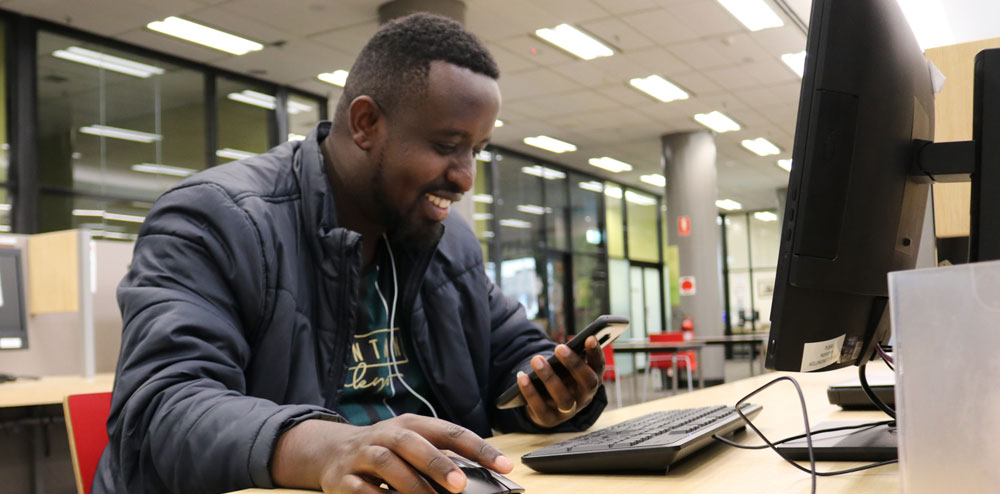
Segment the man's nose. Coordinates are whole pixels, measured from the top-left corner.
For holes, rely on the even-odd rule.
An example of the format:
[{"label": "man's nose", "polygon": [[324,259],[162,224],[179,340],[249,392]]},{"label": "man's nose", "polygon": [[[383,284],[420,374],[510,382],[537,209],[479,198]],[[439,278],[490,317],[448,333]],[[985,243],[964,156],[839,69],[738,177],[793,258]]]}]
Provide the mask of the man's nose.
[{"label": "man's nose", "polygon": [[447,176],[448,181],[453,182],[461,193],[465,193],[473,187],[476,175],[476,161],[473,155],[469,155],[458,160],[449,170]]}]

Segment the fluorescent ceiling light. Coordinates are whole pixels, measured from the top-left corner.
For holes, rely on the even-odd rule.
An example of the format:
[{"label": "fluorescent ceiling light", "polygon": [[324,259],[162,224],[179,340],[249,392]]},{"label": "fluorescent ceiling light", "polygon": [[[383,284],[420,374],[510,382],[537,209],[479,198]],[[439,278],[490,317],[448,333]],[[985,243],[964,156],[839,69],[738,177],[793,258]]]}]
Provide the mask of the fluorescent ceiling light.
[{"label": "fluorescent ceiling light", "polygon": [[[229,93],[227,96],[228,99],[271,110],[277,109],[277,97],[251,90],[244,90],[238,93]],[[313,107],[303,103],[292,101],[288,101],[286,107],[289,114],[296,114],[307,111],[311,111]]]},{"label": "fluorescent ceiling light", "polygon": [[528,167],[522,167],[522,173],[550,180],[564,179],[567,175],[563,172],[538,165]]},{"label": "fluorescent ceiling light", "polygon": [[521,212],[529,214],[540,215],[547,213],[551,213],[552,209],[549,207],[545,207],[534,205],[529,204],[527,205],[517,205],[516,209]]},{"label": "fluorescent ceiling light", "polygon": [[743,207],[741,203],[730,199],[722,199],[720,200],[716,200],[715,203],[718,208],[723,209],[729,211],[739,210]]},{"label": "fluorescent ceiling light", "polygon": [[119,221],[126,222],[141,223],[145,220],[144,216],[114,213],[109,213],[105,212],[103,216],[105,220]]},{"label": "fluorescent ceiling light", "polygon": [[658,174],[651,174],[647,175],[642,175],[640,178],[641,181],[654,186],[659,187],[665,187],[666,183],[665,176]]},{"label": "fluorescent ceiling light", "polygon": [[790,172],[791,170],[792,164],[792,160],[790,159],[781,159],[776,162],[777,166],[778,166],[786,171]]},{"label": "fluorescent ceiling light", "polygon": [[633,170],[633,166],[627,163],[608,157],[602,157],[600,158],[592,158],[588,160],[588,163],[593,166],[615,173]]},{"label": "fluorescent ceiling light", "polygon": [[495,122],[495,127],[499,128],[504,126],[504,122],[501,120],[497,119]]},{"label": "fluorescent ceiling light", "polygon": [[603,184],[599,182],[593,181],[588,181],[586,182],[580,182],[578,185],[579,188],[590,191],[599,193],[603,192],[604,188]]},{"label": "fluorescent ceiling light", "polygon": [[700,113],[693,116],[694,120],[703,125],[719,133],[733,131],[737,131],[741,129],[740,125],[725,114],[718,111],[713,111],[709,113]]},{"label": "fluorescent ceiling light", "polygon": [[[495,236],[494,232],[490,231],[485,231],[482,233],[482,237],[485,238],[494,238]],[[492,263],[488,263],[486,264],[490,264]]]},{"label": "fluorescent ceiling light", "polygon": [[492,161],[493,156],[489,151],[485,150],[481,150],[476,154],[475,158],[480,161],[488,162]]},{"label": "fluorescent ceiling light", "polygon": [[783,26],[783,22],[779,16],[766,4],[764,0],[718,0],[719,3],[751,31],[758,31],[763,29],[779,27]]},{"label": "fluorescent ceiling light", "polygon": [[72,216],[99,217],[103,217],[106,211],[102,210],[81,209],[72,209]]},{"label": "fluorescent ceiling light", "polygon": [[556,139],[543,135],[532,137],[527,137],[523,139],[524,143],[529,145],[555,153],[562,153],[576,151],[577,147],[570,143]]},{"label": "fluorescent ceiling light", "polygon": [[493,214],[489,213],[475,213],[474,216],[474,220],[479,221],[485,221],[493,219]]},{"label": "fluorescent ceiling light", "polygon": [[753,214],[754,218],[760,221],[767,222],[774,222],[778,220],[778,216],[774,212],[766,211],[760,211]]},{"label": "fluorescent ceiling light", "polygon": [[197,170],[186,168],[159,164],[145,163],[131,165],[131,170],[139,172],[164,175],[180,177],[184,177],[192,175],[197,172]]},{"label": "fluorescent ceiling light", "polygon": [[684,100],[689,98],[689,94],[672,83],[656,74],[643,78],[634,78],[630,80],[630,84],[634,87],[663,102],[669,102],[677,100]]},{"label": "fluorescent ceiling light", "polygon": [[502,226],[514,228],[529,229],[533,226],[531,223],[527,221],[515,219],[501,219],[498,223]]},{"label": "fluorescent ceiling light", "polygon": [[614,54],[613,50],[599,41],[568,24],[561,24],[553,28],[544,28],[535,31],[536,35],[562,49],[571,53],[584,60],[590,60],[596,58],[610,56]]},{"label": "fluorescent ceiling light", "polygon": [[241,55],[263,49],[263,45],[259,43],[212,28],[173,16],[170,16],[161,21],[155,21],[147,24],[147,28],[155,31],[236,55]]},{"label": "fluorescent ceiling light", "polygon": [[254,153],[246,151],[229,148],[224,148],[216,151],[216,156],[229,159],[236,160],[243,159],[255,156],[259,153]]},{"label": "fluorescent ceiling light", "polygon": [[349,72],[345,70],[336,70],[333,72],[322,73],[316,76],[320,80],[327,83],[341,87],[344,87],[349,74]]},{"label": "fluorescent ceiling light", "polygon": [[137,234],[132,234],[124,233],[109,231],[104,231],[100,234],[106,238],[110,238],[128,240],[133,240],[137,239]]},{"label": "fluorescent ceiling light", "polygon": [[300,102],[288,99],[286,108],[289,114],[296,114],[304,112],[312,111],[313,107],[305,103]]},{"label": "fluorescent ceiling light", "polygon": [[302,141],[306,139],[306,136],[304,135],[293,133],[289,133],[287,137],[288,142],[289,141]]},{"label": "fluorescent ceiling light", "polygon": [[474,194],[473,197],[473,201],[478,203],[493,204],[493,197],[488,194]]},{"label": "fluorescent ceiling light", "polygon": [[114,71],[141,78],[147,78],[153,75],[162,75],[165,70],[159,67],[142,63],[75,46],[71,46],[64,50],[57,50],[52,53],[55,57],[91,66]]},{"label": "fluorescent ceiling light", "polygon": [[614,198],[619,199],[623,198],[622,189],[616,186],[606,186],[604,190],[605,195]]},{"label": "fluorescent ceiling light", "polygon": [[806,57],[806,52],[804,51],[793,53],[788,53],[781,55],[781,60],[794,72],[801,78],[803,76]]},{"label": "fluorescent ceiling light", "polygon": [[0,203],[0,211],[10,211],[12,208],[11,204],[4,203]]},{"label": "fluorescent ceiling light", "polygon": [[761,137],[754,139],[745,139],[741,141],[741,146],[760,156],[767,156],[780,154],[781,150],[772,143],[763,137]]},{"label": "fluorescent ceiling light", "polygon": [[626,190],[625,193],[625,200],[632,203],[640,205],[651,206],[656,204],[656,199],[652,197],[637,193],[630,190]]},{"label": "fluorescent ceiling light", "polygon": [[102,125],[92,125],[79,128],[81,133],[105,137],[127,140],[136,142],[149,143],[162,140],[162,135]]}]

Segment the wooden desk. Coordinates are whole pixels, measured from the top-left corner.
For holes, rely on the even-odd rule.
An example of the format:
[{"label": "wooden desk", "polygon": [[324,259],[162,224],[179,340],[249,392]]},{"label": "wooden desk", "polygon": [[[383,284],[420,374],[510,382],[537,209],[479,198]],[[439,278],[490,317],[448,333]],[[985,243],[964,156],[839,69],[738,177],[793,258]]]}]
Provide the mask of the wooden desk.
[{"label": "wooden desk", "polygon": [[[719,444],[708,447],[676,465],[668,475],[553,475],[536,473],[517,461],[523,454],[571,437],[580,433],[566,433],[549,435],[508,434],[491,438],[489,442],[504,451],[516,464],[514,471],[507,476],[527,489],[527,494],[606,492],[627,492],[631,494],[685,492],[767,494],[778,492],[809,493],[810,477],[792,467],[770,450],[749,451],[740,450]],[[792,375],[802,386],[812,424],[829,420],[883,420],[886,416],[877,412],[844,412],[827,402],[826,386],[855,377],[858,369],[850,367],[833,372],[816,374],[768,373],[735,382],[606,412],[593,428],[601,428],[653,411],[718,404],[733,405],[739,398],[779,375]],[[802,417],[797,395],[790,383],[780,383],[755,397],[754,401],[765,408],[753,422],[772,440],[803,432]],[[817,491],[823,493],[878,494],[899,492],[898,466],[890,465],[847,475],[817,479]],[[820,471],[847,468],[862,463],[822,462],[817,465]],[[307,491],[249,489],[240,494],[303,493]],[[760,440],[750,432],[735,436],[739,442],[761,444]]]},{"label": "wooden desk", "polygon": [[92,378],[87,378],[79,376],[51,376],[34,379],[19,378],[15,381],[0,384],[0,408],[51,405],[61,405],[66,395],[78,393],[87,393],[111,391],[113,386],[114,374],[99,374]]}]

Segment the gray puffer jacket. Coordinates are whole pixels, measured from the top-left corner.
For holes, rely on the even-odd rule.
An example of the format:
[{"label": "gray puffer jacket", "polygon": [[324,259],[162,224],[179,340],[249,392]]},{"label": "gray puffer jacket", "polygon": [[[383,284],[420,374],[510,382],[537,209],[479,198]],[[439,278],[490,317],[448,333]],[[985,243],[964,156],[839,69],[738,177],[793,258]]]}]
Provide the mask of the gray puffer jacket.
[{"label": "gray puffer jacket", "polygon": [[[142,226],[129,272],[117,290],[124,328],[108,427],[109,443],[102,456],[94,484],[94,493],[221,492],[253,487],[273,487],[268,465],[277,436],[292,426],[309,418],[341,419],[335,412],[348,363],[349,344],[363,309],[359,296],[362,262],[360,234],[339,227],[318,144],[329,134],[330,122],[321,122],[305,141],[285,143],[260,156],[213,168],[184,180],[158,200]],[[440,416],[486,437],[492,430],[542,432],[519,410],[498,411],[492,404],[534,354],[550,353],[554,345],[525,316],[524,311],[486,278],[478,240],[461,219],[447,219],[436,247],[421,253],[393,243],[400,275],[401,328],[409,333]],[[591,405],[558,430],[583,430],[595,421],[607,402],[602,388]]]}]

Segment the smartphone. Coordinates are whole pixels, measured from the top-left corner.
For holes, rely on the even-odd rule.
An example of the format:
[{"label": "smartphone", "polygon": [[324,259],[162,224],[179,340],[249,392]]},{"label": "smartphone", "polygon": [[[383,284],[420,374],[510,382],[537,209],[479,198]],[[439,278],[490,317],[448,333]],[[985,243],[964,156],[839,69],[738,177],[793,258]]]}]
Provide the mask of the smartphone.
[{"label": "smartphone", "polygon": [[[601,348],[605,347],[621,335],[629,327],[629,321],[627,317],[609,315],[602,315],[589,325],[581,332],[575,335],[567,344],[570,350],[581,356],[585,355],[585,341],[591,335],[595,336]],[[502,409],[514,408],[524,406],[526,402],[516,383],[502,393],[496,403],[497,408]],[[572,376],[554,354],[547,359],[555,373],[565,380]],[[550,396],[539,378],[533,370],[528,375],[536,389],[543,398]]]}]

